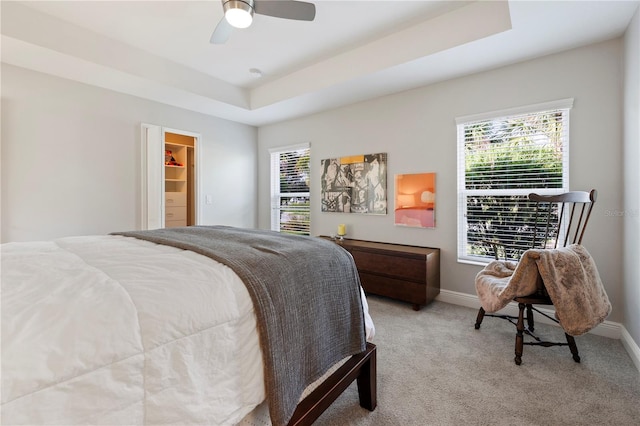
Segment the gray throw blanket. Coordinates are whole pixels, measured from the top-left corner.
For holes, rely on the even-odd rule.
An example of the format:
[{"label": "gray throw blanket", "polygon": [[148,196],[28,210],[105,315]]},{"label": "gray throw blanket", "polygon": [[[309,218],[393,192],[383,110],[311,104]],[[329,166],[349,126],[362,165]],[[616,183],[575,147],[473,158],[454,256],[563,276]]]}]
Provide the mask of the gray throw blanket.
[{"label": "gray throw blanket", "polygon": [[516,297],[528,296],[536,293],[540,286],[544,286],[555,308],[555,314],[560,324],[567,334],[575,336],[586,333],[605,320],[611,311],[611,305],[598,272],[595,262],[584,246],[575,244],[560,249],[531,249],[526,251],[518,263],[509,261],[493,261],[477,274],[475,282],[477,293],[482,306],[486,312],[495,312],[503,308]]},{"label": "gray throw blanket", "polygon": [[253,300],[264,363],[266,391],[271,419],[274,425],[284,425],[289,421],[305,388],[324,374],[334,364],[345,357],[365,351],[365,331],[358,273],[351,255],[335,243],[318,238],[297,236],[274,232],[227,227],[190,226],[188,227],[114,233],[193,251],[209,257],[229,267],[243,280]]}]

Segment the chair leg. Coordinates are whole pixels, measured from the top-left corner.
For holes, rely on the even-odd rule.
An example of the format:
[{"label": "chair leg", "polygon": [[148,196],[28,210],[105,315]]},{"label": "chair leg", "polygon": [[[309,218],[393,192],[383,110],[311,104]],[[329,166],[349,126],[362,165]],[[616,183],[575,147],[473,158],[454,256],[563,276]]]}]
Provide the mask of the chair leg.
[{"label": "chair leg", "polygon": [[521,365],[522,360],[521,359],[523,353],[524,339],[523,335],[524,333],[524,317],[525,303],[518,303],[519,311],[518,320],[516,325],[517,329],[516,337],[515,352],[515,360],[516,365]]},{"label": "chair leg", "polygon": [[482,322],[485,314],[485,310],[481,307],[480,308],[477,317],[475,325],[475,330],[479,329]]},{"label": "chair leg", "polygon": [[532,305],[530,304],[526,304],[527,318],[527,323],[529,331],[533,332],[534,330],[534,321]]},{"label": "chair leg", "polygon": [[575,362],[580,363],[580,357],[578,354],[578,350],[575,341],[574,337],[569,335],[565,333],[566,339],[574,360]]}]

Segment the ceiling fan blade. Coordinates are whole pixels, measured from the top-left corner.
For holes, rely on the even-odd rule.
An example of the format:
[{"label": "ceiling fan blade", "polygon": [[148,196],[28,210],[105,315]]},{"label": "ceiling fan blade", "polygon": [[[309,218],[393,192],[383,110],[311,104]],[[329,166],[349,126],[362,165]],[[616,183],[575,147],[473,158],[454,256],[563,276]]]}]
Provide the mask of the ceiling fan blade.
[{"label": "ceiling fan blade", "polygon": [[228,22],[224,15],[216,27],[210,39],[210,43],[215,44],[224,44],[229,38],[232,32],[233,28]]},{"label": "ceiling fan blade", "polygon": [[301,1],[289,0],[256,0],[254,6],[255,13],[274,17],[307,21],[313,21],[316,13],[316,9],[314,4]]}]

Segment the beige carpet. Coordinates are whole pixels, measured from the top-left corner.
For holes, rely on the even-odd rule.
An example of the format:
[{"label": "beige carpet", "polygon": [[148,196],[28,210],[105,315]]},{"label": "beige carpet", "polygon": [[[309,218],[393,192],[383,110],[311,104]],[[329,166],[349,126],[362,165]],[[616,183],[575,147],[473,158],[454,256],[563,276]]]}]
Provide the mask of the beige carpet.
[{"label": "beige carpet", "polygon": [[[525,346],[522,366],[516,366],[513,361],[514,353],[515,327],[505,320],[486,317],[480,330],[473,329],[477,312],[473,309],[436,302],[416,313],[406,304],[370,295],[370,311],[377,328],[375,342],[378,348],[378,406],[373,413],[359,407],[355,383],[317,420],[317,425],[640,425],[640,375],[620,341],[588,334],[575,338],[582,360],[580,364],[574,362],[567,346],[550,348]],[[564,338],[558,327],[541,324],[535,328],[542,335]]]}]

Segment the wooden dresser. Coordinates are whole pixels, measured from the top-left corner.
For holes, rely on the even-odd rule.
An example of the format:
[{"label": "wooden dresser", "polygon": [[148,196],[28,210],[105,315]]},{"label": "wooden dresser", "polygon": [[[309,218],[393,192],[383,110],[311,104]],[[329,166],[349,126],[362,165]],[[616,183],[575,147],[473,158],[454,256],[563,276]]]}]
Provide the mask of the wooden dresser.
[{"label": "wooden dresser", "polygon": [[354,259],[359,272],[361,283],[366,293],[380,295],[407,302],[412,304],[414,310],[419,310],[422,306],[431,302],[440,292],[440,250],[436,248],[431,248],[365,241],[349,239],[335,241],[350,252]]}]

